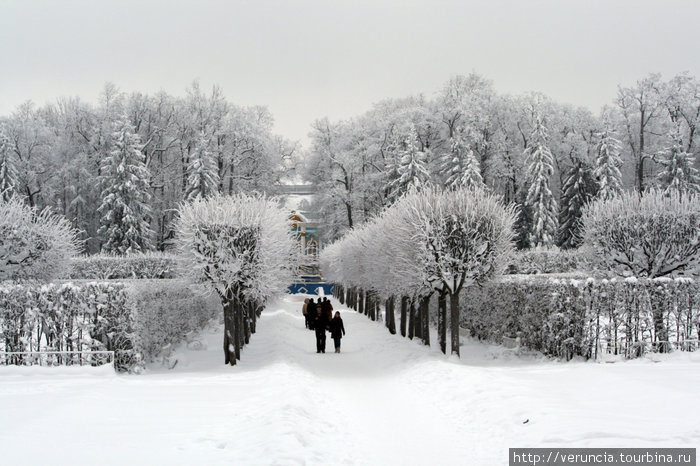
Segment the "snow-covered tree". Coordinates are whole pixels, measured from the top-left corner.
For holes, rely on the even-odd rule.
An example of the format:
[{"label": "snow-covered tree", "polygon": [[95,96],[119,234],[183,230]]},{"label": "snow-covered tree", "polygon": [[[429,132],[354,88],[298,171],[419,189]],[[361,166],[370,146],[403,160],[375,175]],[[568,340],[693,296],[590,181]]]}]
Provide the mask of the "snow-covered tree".
[{"label": "snow-covered tree", "polygon": [[480,188],[485,186],[481,174],[481,168],[478,160],[464,139],[463,130],[457,130],[451,141],[451,150],[442,157],[442,161],[440,169],[445,180],[446,185],[456,187],[460,186]]},{"label": "snow-covered tree", "polygon": [[615,137],[614,130],[607,125],[601,133],[597,148],[597,156],[593,175],[598,185],[597,197],[603,199],[607,199],[619,194],[622,190],[622,178],[620,168],[622,165],[622,160],[620,156],[620,143]]},{"label": "snow-covered tree", "polygon": [[676,191],[677,192],[700,192],[700,176],[697,169],[694,167],[695,159],[694,155],[686,151],[683,142],[680,124],[676,123],[672,127],[669,132],[668,138],[670,142],[670,146],[661,152],[658,160],[664,168],[658,175],[658,179],[661,184],[661,188],[666,192]]},{"label": "snow-covered tree", "polygon": [[4,201],[8,201],[15,191],[15,186],[17,174],[15,166],[11,156],[8,138],[4,134],[0,126],[0,197]]},{"label": "snow-covered tree", "polygon": [[415,129],[412,127],[401,144],[399,163],[397,167],[399,178],[393,182],[392,187],[393,188],[392,197],[397,198],[402,194],[413,188],[419,189],[427,185],[430,179],[430,175],[427,166],[427,158],[426,153],[420,149]]},{"label": "snow-covered tree", "polygon": [[99,234],[103,239],[102,252],[125,254],[144,251],[152,249],[152,232],[149,225],[150,215],[149,201],[150,197],[149,186],[150,173],[145,163],[139,136],[127,120],[121,119],[114,124],[115,130],[112,135],[113,146],[110,152],[102,161],[100,181],[102,188],[101,198],[102,202],[97,211],[101,214]]},{"label": "snow-covered tree", "polygon": [[268,300],[284,291],[292,279],[297,260],[298,246],[291,233],[287,212],[279,207],[275,200],[260,196],[249,196],[242,194],[227,197],[218,194],[205,198],[197,198],[180,206],[177,226],[179,251],[185,260],[184,273],[219,296],[223,306],[225,325],[223,349],[226,364],[234,365],[240,357],[240,350],[255,330],[256,318]]},{"label": "snow-covered tree", "polygon": [[513,227],[516,217],[514,208],[504,206],[498,198],[480,189],[467,188],[444,192],[436,187],[423,193],[408,197],[403,212],[406,216],[405,221],[415,229],[414,238],[425,263],[429,283],[449,296],[450,312],[451,353],[459,356],[459,294],[464,286],[485,281],[501,271],[506,265],[505,257],[512,251]]},{"label": "snow-covered tree", "polygon": [[538,113],[535,117],[535,124],[527,147],[524,152],[529,161],[528,175],[529,185],[526,203],[531,212],[532,222],[529,238],[531,247],[547,247],[553,245],[557,229],[557,204],[550,188],[550,179],[554,171],[552,154],[548,146],[547,130],[541,117]]},{"label": "snow-covered tree", "polygon": [[592,176],[590,168],[581,160],[577,160],[568,172],[562,187],[561,207],[559,219],[558,246],[566,249],[578,247],[582,240],[580,233],[581,228],[580,219],[583,208],[590,200],[594,195],[596,191],[596,184]]},{"label": "snow-covered tree", "polygon": [[582,220],[584,231],[584,244],[590,256],[598,265],[598,269],[608,270],[622,275],[653,278],[662,276],[697,273],[700,265],[700,195],[692,193],[669,192],[653,189],[641,195],[637,193],[623,193],[611,199],[599,199],[589,204],[584,210]]},{"label": "snow-covered tree", "polygon": [[190,160],[188,168],[187,189],[185,195],[185,200],[191,200],[197,198],[203,198],[216,193],[219,185],[219,178],[216,160],[213,155],[209,150],[209,142],[204,131],[200,131],[199,137],[196,144],[194,152],[190,156]]},{"label": "snow-covered tree", "polygon": [[71,264],[70,260],[79,250],[76,232],[65,218],[54,214],[46,209],[40,212],[35,208],[27,206],[18,196],[13,196],[6,200],[0,198],[0,280],[46,280],[66,276]]}]

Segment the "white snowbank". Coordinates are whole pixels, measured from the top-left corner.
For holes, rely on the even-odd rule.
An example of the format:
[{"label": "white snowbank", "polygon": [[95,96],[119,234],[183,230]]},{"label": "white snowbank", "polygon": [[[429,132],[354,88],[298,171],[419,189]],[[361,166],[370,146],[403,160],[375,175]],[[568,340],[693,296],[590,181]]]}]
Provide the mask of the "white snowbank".
[{"label": "white snowbank", "polygon": [[81,464],[98,461],[102,464],[325,464],[401,464],[482,465],[507,464],[508,447],[700,447],[698,388],[700,384],[700,353],[674,355],[610,364],[549,361],[535,356],[520,357],[511,350],[468,341],[462,349],[463,359],[446,358],[435,349],[389,334],[381,325],[340,307],[347,332],[340,354],[334,354],[332,340],[328,338],[326,354],[316,354],[313,332],[305,330],[300,310],[303,296],[290,296],[265,311],[238,367],[223,366],[222,329],[217,327],[201,335],[203,349],[196,351],[182,347],[173,352],[179,363],[172,370],[152,365],[143,376],[116,375],[92,368],[73,374],[53,368],[4,368],[0,371],[0,413],[10,422],[0,438],[0,464]]}]

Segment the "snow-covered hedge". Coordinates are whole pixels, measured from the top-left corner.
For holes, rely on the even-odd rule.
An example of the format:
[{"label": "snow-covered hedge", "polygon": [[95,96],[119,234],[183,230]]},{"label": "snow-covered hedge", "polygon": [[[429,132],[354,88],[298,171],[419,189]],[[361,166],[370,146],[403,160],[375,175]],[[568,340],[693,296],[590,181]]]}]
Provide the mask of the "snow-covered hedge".
[{"label": "snow-covered hedge", "polygon": [[167,279],[176,277],[178,264],[177,256],[166,253],[149,252],[141,254],[117,255],[103,254],[77,257],[72,260],[72,270],[68,278],[73,279],[88,279],[92,280],[115,279]]},{"label": "snow-covered hedge", "polygon": [[510,258],[507,270],[507,274],[537,274],[568,273],[586,270],[588,266],[585,255],[582,251],[574,249],[564,250],[554,249],[533,249],[514,252]]},{"label": "snow-covered hedge", "polygon": [[134,327],[137,338],[138,349],[146,360],[150,361],[167,347],[181,342],[189,335],[204,328],[215,317],[221,314],[221,303],[216,296],[204,293],[200,287],[183,280],[134,280],[127,282],[127,305],[134,317]]},{"label": "snow-covered hedge", "polygon": [[461,326],[470,329],[473,336],[500,343],[504,337],[519,338],[521,346],[554,356],[568,358],[575,356],[596,357],[605,352],[634,357],[646,350],[670,351],[672,345],[681,345],[700,336],[700,281],[688,279],[645,279],[581,280],[540,276],[504,276],[481,287],[474,286],[464,290]]},{"label": "snow-covered hedge", "polygon": [[165,346],[182,341],[186,334],[201,329],[220,308],[197,292],[194,287],[177,280],[154,280],[145,282],[90,282],[38,284],[0,284],[0,351],[84,351],[107,350],[115,351],[117,369],[139,372],[145,361],[152,360]]}]

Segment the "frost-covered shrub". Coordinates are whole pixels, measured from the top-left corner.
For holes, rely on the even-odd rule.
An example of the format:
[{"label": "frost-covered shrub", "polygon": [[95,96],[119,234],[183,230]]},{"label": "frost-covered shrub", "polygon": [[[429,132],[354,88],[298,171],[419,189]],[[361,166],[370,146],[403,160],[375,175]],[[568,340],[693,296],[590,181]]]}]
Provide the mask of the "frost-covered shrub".
[{"label": "frost-covered shrub", "polygon": [[[519,338],[522,346],[554,356],[569,358],[573,356],[596,357],[603,351],[634,357],[646,350],[668,351],[671,344],[682,347],[685,341],[700,337],[700,281],[684,278],[585,280],[539,276],[504,276],[481,287],[469,287],[463,295],[462,323],[475,337],[500,343],[503,337]],[[657,314],[661,316],[662,327],[654,325]]]},{"label": "frost-covered shrub", "polygon": [[101,254],[97,255],[76,257],[72,261],[73,266],[68,278],[73,279],[95,279],[99,280],[110,279],[167,279],[176,277],[178,266],[178,257],[171,254],[165,253],[148,252],[141,254],[117,255]]},{"label": "frost-covered shrub", "polygon": [[588,265],[585,254],[581,251],[576,249],[571,250],[561,250],[553,248],[551,249],[534,249],[515,251],[511,256],[507,270],[507,274],[539,274],[568,273],[587,270]]},{"label": "frost-covered shrub", "polygon": [[165,347],[181,342],[189,335],[204,328],[213,318],[220,315],[221,304],[216,296],[204,294],[202,288],[182,280],[136,280],[127,282],[128,307],[132,310],[134,318],[134,327],[137,338],[137,345],[146,361],[152,361]]},{"label": "frost-covered shrub", "polygon": [[54,214],[47,210],[39,211],[24,204],[20,198],[12,197],[8,200],[0,199],[0,280],[46,280],[67,274],[70,264],[70,258],[78,253],[77,233],[65,218]]},{"label": "frost-covered shrub", "polygon": [[664,192],[652,189],[640,196],[636,193],[624,193],[610,199],[602,199],[587,205],[582,218],[584,229],[584,246],[596,268],[612,271],[620,275],[651,278],[664,276],[697,275],[700,267],[700,195],[690,193]]},{"label": "frost-covered shrub", "polygon": [[115,351],[115,365],[119,371],[140,371],[144,362],[152,360],[165,346],[181,342],[186,335],[203,328],[219,308],[193,286],[177,280],[142,280],[130,282],[86,282],[39,284],[0,284],[0,351],[93,351],[102,350]]}]

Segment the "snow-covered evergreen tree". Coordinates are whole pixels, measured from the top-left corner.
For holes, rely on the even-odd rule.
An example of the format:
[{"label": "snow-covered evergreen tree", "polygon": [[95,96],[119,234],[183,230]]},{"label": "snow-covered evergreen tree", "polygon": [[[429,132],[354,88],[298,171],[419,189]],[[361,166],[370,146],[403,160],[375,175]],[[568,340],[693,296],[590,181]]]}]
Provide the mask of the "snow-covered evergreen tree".
[{"label": "snow-covered evergreen tree", "polygon": [[149,187],[150,174],[145,162],[140,139],[129,122],[125,118],[116,122],[114,126],[112,151],[102,160],[100,178],[102,189],[102,202],[98,210],[101,216],[101,226],[97,233],[103,238],[102,251],[107,252],[125,254],[152,249],[152,232],[149,225],[150,213],[148,202],[150,198]]},{"label": "snow-covered evergreen tree", "polygon": [[694,168],[695,156],[684,149],[683,139],[681,131],[680,125],[675,123],[669,132],[670,147],[661,152],[659,161],[664,167],[664,169],[658,176],[662,188],[667,193],[673,191],[680,192],[700,192],[700,177],[697,169]]},{"label": "snow-covered evergreen tree", "polygon": [[582,241],[580,220],[584,206],[591,200],[595,193],[596,185],[593,179],[590,168],[583,161],[579,160],[569,169],[562,188],[561,207],[559,218],[558,245],[565,249],[578,247]]},{"label": "snow-covered evergreen tree", "polygon": [[606,124],[606,128],[600,133],[600,140],[597,146],[597,155],[594,176],[598,185],[597,197],[603,199],[607,199],[619,194],[622,190],[622,179],[620,169],[622,165],[622,160],[620,156],[620,143],[615,137],[614,129],[609,128]]},{"label": "snow-covered evergreen tree", "polygon": [[538,113],[535,118],[535,124],[527,147],[524,152],[529,161],[529,186],[526,203],[532,214],[532,225],[529,237],[531,247],[545,247],[553,245],[557,227],[557,204],[550,188],[550,179],[553,173],[553,157],[548,145],[547,129]]},{"label": "snow-covered evergreen tree", "polygon": [[0,198],[5,201],[9,201],[10,198],[15,190],[16,176],[17,176],[16,169],[12,160],[9,148],[9,140],[0,130]]},{"label": "snow-covered evergreen tree", "polygon": [[210,196],[217,192],[217,188],[219,184],[219,178],[217,164],[214,155],[208,150],[209,142],[204,131],[200,131],[194,152],[190,156],[190,161],[187,170],[188,174],[187,181],[187,188],[184,199],[189,200]]},{"label": "snow-covered evergreen tree", "polygon": [[393,184],[392,198],[396,198],[406,192],[412,187],[419,189],[428,184],[430,179],[430,175],[428,171],[426,153],[420,149],[420,148],[415,128],[412,127],[405,139],[400,154],[400,160],[397,169],[399,177]]},{"label": "snow-covered evergreen tree", "polygon": [[440,169],[445,180],[445,185],[451,187],[456,187],[461,186],[479,188],[484,187],[481,171],[480,163],[464,139],[462,132],[456,132],[451,139],[451,151],[443,156]]}]

